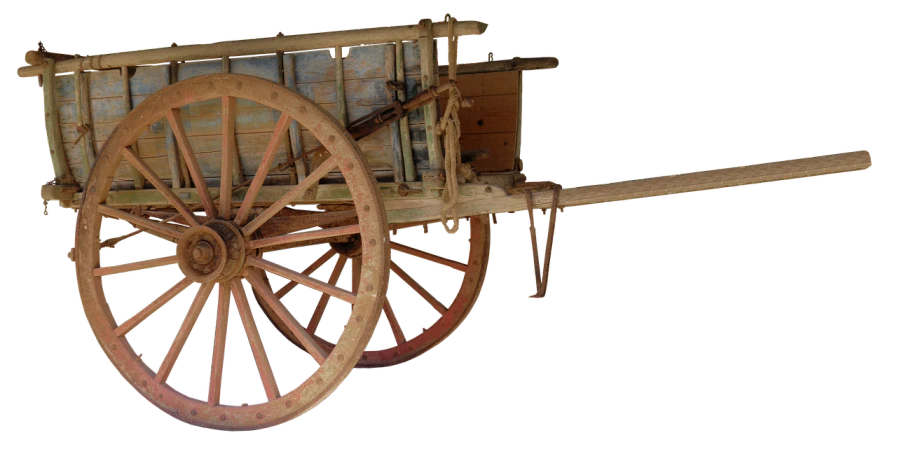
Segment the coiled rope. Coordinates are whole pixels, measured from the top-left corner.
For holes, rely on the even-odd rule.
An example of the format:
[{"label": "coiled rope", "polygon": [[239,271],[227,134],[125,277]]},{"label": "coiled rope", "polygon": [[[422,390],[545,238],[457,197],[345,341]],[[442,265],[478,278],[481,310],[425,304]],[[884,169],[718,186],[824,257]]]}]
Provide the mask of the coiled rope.
[{"label": "coiled rope", "polygon": [[[461,106],[462,96],[456,84],[457,70],[457,37],[454,33],[454,25],[457,20],[446,13],[445,20],[448,25],[448,46],[449,54],[448,77],[451,84],[448,101],[441,119],[437,127],[437,133],[443,137],[446,181],[442,196],[443,200],[443,207],[441,213],[441,222],[448,233],[455,233],[459,227],[457,212],[457,206],[459,195],[458,175],[459,171],[463,174],[465,179],[470,179],[472,172],[469,167],[462,165],[459,139],[461,133],[458,112]],[[448,221],[449,217],[453,220],[453,226],[449,226]]]}]

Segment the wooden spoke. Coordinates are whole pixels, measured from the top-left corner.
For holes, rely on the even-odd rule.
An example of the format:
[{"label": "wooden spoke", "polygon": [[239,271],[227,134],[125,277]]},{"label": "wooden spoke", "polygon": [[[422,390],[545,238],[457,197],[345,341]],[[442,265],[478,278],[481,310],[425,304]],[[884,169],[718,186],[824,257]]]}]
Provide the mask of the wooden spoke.
[{"label": "wooden spoke", "polygon": [[407,341],[392,309],[388,299],[384,299],[383,311],[386,316],[396,341],[399,345],[403,344]]},{"label": "wooden spoke", "polygon": [[180,239],[181,233],[177,230],[176,226],[147,219],[104,205],[99,205],[96,212],[109,217],[119,219],[133,224],[145,230],[156,234],[164,238],[172,238],[175,240]]},{"label": "wooden spoke", "polygon": [[[327,252],[308,267],[300,274],[309,275],[318,269],[337,253],[335,250],[331,248]],[[298,282],[291,281],[274,294],[280,299],[281,299],[290,291],[298,285]]]},{"label": "wooden spoke", "polygon": [[155,380],[161,383],[165,383],[196,321],[212,290],[214,283],[204,283],[201,286],[188,312],[186,317],[180,328],[170,349],[163,361],[156,375]]},{"label": "wooden spoke", "polygon": [[210,405],[218,405],[220,401],[221,386],[222,378],[225,346],[230,300],[231,287],[229,282],[219,283],[218,310],[215,331],[213,352],[208,401]]},{"label": "wooden spoke", "polygon": [[214,218],[217,216],[217,211],[213,200],[210,194],[201,169],[185,131],[180,115],[179,108],[170,108],[166,114],[169,124],[178,144],[182,156],[190,174],[193,179],[195,187],[198,193],[204,209],[208,216]]},{"label": "wooden spoke", "polygon": [[[322,178],[328,173],[337,167],[338,163],[336,156],[332,156],[322,163],[301,182],[295,186],[242,229],[245,236],[249,236],[260,227],[268,220],[293,201],[297,197],[303,193]],[[243,201],[245,206],[246,200]]]},{"label": "wooden spoke", "polygon": [[254,269],[247,270],[247,279],[259,295],[281,319],[294,336],[298,339],[319,365],[323,364],[327,357],[327,353],[318,344],[314,339],[298,322],[275,295],[273,291],[268,287],[259,271]]},{"label": "wooden spoke", "polygon": [[448,309],[437,300],[419,284],[410,277],[405,271],[400,268],[393,262],[391,262],[391,270],[397,274],[404,281],[422,297],[436,310],[441,314],[444,314]]},{"label": "wooden spoke", "polygon": [[235,104],[236,98],[225,95],[222,99],[222,131],[221,174],[219,198],[219,207],[218,212],[222,219],[229,220],[232,208],[232,193],[234,158],[237,153],[235,139],[235,120],[236,108]]},{"label": "wooden spoke", "polygon": [[242,225],[246,223],[256,198],[273,164],[276,153],[283,141],[284,135],[288,132],[292,119],[282,113],[275,127],[271,140],[268,145],[260,164],[238,211],[235,220],[237,224]]},{"label": "wooden spoke", "polygon": [[[322,295],[309,322],[307,330],[309,334],[315,334],[317,328],[328,303],[331,295],[322,292]],[[338,259],[336,264],[328,281],[328,284],[335,286],[341,274],[347,260],[346,257],[341,255]]]},{"label": "wooden spoke", "polygon": [[249,241],[247,247],[250,249],[255,249],[279,245],[296,242],[309,241],[347,235],[355,234],[360,232],[360,225],[347,225],[347,226],[314,230],[294,233]]},{"label": "wooden spoke", "polygon": [[408,254],[432,261],[455,269],[464,272],[467,270],[467,265],[426,252],[391,241],[390,245],[392,249]]},{"label": "wooden spoke", "polygon": [[359,286],[361,274],[361,266],[362,264],[361,257],[352,258],[352,292],[357,294]]},{"label": "wooden spoke", "polygon": [[196,219],[193,213],[187,206],[149,167],[129,146],[122,149],[122,156],[135,167],[140,173],[144,175],[169,203],[183,215],[187,223],[191,226],[197,226],[200,224]]},{"label": "wooden spoke", "polygon": [[356,296],[355,294],[335,286],[330,285],[321,281],[300,273],[255,256],[248,256],[246,259],[246,264],[272,273],[290,280],[295,281],[303,285],[321,292],[325,293],[342,300],[354,304]]},{"label": "wooden spoke", "polygon": [[114,331],[115,335],[119,337],[124,336],[139,324],[193,283],[192,279],[184,278],[173,287],[164,293],[146,307],[131,318],[120,325]]},{"label": "wooden spoke", "polygon": [[236,278],[231,281],[232,294],[243,324],[268,400],[272,400],[280,396],[278,388],[266,353],[248,303],[244,288],[240,279]]},{"label": "wooden spoke", "polygon": [[113,266],[94,268],[93,273],[95,277],[145,269],[174,264],[178,261],[176,256],[165,257]]}]

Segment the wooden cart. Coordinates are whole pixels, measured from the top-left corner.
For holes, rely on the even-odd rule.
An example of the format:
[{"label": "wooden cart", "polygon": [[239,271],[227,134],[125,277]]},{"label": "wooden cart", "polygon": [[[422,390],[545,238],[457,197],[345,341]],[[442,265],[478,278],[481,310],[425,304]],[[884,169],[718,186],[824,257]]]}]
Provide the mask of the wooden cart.
[{"label": "wooden cart", "polygon": [[[486,23],[451,20],[437,23],[425,19],[415,25],[183,46],[85,57],[30,51],[18,75],[41,78],[53,180],[42,188],[43,197],[79,211],[73,258],[85,313],[102,348],[127,381],[148,400],[177,419],[200,426],[234,430],[262,428],[294,418],[326,398],[355,367],[384,367],[413,359],[446,338],[470,312],[484,280],[490,244],[489,214],[550,208],[552,229],[557,208],[864,169],[872,162],[865,151],[761,165],[562,190],[554,183],[526,183],[520,156],[521,83],[523,70],[556,67],[556,58],[520,59],[438,67],[434,39],[483,34]],[[201,310],[217,283],[218,303],[208,396],[194,399],[173,388],[167,381]],[[244,327],[268,401],[255,404],[220,404],[227,322],[232,297]],[[129,343],[129,332],[194,282],[200,288],[162,364],[148,367]],[[316,361],[316,369],[293,391],[280,391],[251,312],[244,280],[273,325]],[[392,231],[451,219],[454,211],[470,237],[455,236],[469,253],[464,263],[390,241]],[[143,310],[119,320],[104,294],[105,280],[127,280],[128,272],[176,264],[182,273],[180,282],[159,284],[133,283]],[[454,297],[436,298],[390,258],[391,249],[425,259],[464,276]],[[391,273],[406,283],[434,308],[432,323],[416,336],[406,333],[386,296]],[[133,236],[152,236],[169,241],[165,251],[146,252],[142,261],[111,265],[102,259],[117,243],[122,250]],[[300,272],[264,258],[266,252],[323,245],[331,248]],[[331,297],[352,304],[341,335],[328,338],[315,333]],[[308,322],[299,322],[281,301],[296,287],[307,287],[322,294]],[[460,140],[450,145],[449,124],[441,116],[456,88],[467,97],[460,112]],[[365,350],[382,315],[396,343],[385,349]],[[535,250],[535,232],[532,228],[537,295],[545,295],[552,231],[542,267]],[[101,225],[131,224],[138,230],[103,240]],[[309,276],[333,258],[335,263],[327,283]],[[345,264],[351,263],[352,289],[336,286]],[[269,283],[268,274],[288,279],[287,285],[275,290]]]}]

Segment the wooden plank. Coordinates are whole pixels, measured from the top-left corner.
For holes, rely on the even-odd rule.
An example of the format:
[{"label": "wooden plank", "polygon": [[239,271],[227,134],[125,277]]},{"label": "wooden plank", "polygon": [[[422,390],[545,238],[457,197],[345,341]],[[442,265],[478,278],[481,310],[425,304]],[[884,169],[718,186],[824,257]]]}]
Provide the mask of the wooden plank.
[{"label": "wooden plank", "polygon": [[505,95],[481,96],[470,97],[474,102],[473,106],[460,110],[459,115],[462,135],[470,133],[477,134],[511,132],[518,132],[518,120],[519,98],[517,94]]},{"label": "wooden plank", "polygon": [[[386,77],[385,60],[383,49],[391,45],[377,45],[375,46],[353,47],[343,61],[343,73],[346,81],[364,79],[381,79]],[[321,51],[305,52],[293,54],[296,74],[298,83],[309,84],[335,81],[336,75],[335,60],[329,51]]]},{"label": "wooden plank", "polygon": [[[283,58],[284,76],[284,84],[292,90],[296,90],[296,72],[294,54],[284,54]],[[299,157],[303,150],[300,135],[300,126],[295,120],[291,123],[289,132],[291,157],[295,159]],[[307,175],[305,163],[305,159],[299,159],[294,162],[294,167],[297,178],[297,183],[302,181]]]},{"label": "wooden plank", "polygon": [[[121,73],[122,95],[122,102],[124,113],[122,120],[127,117],[132,108],[131,101],[129,75],[129,71],[128,67],[123,67],[120,69]],[[132,175],[135,189],[143,189],[145,185],[145,180],[143,175],[135,168]],[[132,148],[135,154],[139,156],[139,152],[136,143],[131,145]]]},{"label": "wooden plank", "polygon": [[[420,32],[418,42],[420,48],[421,76],[422,88],[425,89],[438,84],[438,78],[435,42],[433,38],[433,23],[428,19],[420,21],[419,28]],[[434,100],[427,104],[423,108],[428,150],[429,164],[428,174],[434,177],[444,169],[444,159],[441,142],[436,131],[436,126],[438,119],[437,101]]]},{"label": "wooden plank", "polygon": [[462,131],[462,135],[459,142],[462,151],[478,150],[489,149],[489,156],[476,160],[471,163],[474,168],[479,172],[500,172],[513,171],[515,164],[515,152],[518,148],[517,145],[518,137],[516,132],[477,134],[466,133]]},{"label": "wooden plank", "polygon": [[[391,141],[394,155],[392,166],[394,173],[394,178],[395,182],[404,182],[404,157],[401,144],[401,137],[398,123],[394,123],[390,125]],[[397,81],[397,76],[396,53],[393,46],[384,46],[384,56],[386,72],[386,81]],[[396,91],[387,88],[386,92],[389,104],[397,101],[397,96]]]},{"label": "wooden plank", "polygon": [[56,80],[55,61],[47,58],[43,79],[43,88],[46,132],[56,181],[60,184],[72,184],[76,183],[67,161],[61,135],[59,114],[56,99]]},{"label": "wooden plank", "polygon": [[[190,45],[92,56],[72,59],[61,62],[54,70],[59,73],[67,73],[76,69],[89,70],[96,70],[130,66],[156,64],[173,61],[216,59],[224,55],[237,56],[331,48],[337,46],[356,46],[371,44],[391,43],[400,40],[412,40],[418,37],[418,26],[408,24],[407,26],[385,27],[354,30],[235,41],[227,41],[204,45]],[[476,35],[484,33],[488,24],[472,21],[459,21],[454,26],[455,36]],[[25,66],[18,69],[19,76],[24,77],[41,75],[45,70],[43,66]],[[431,37],[446,37],[448,33],[447,23],[439,23],[428,28]]]},{"label": "wooden plank", "polygon": [[[196,150],[214,148],[214,151],[200,153],[196,151],[196,156],[200,169],[211,185],[216,185],[217,181],[220,176],[221,164],[220,150],[221,146],[221,135],[216,136],[205,136],[191,139],[191,143]],[[242,154],[241,161],[243,175],[247,178],[254,177],[266,147],[262,146],[249,149],[240,149]],[[168,157],[163,155],[152,157],[141,157],[150,169],[166,181],[171,178]],[[130,167],[121,166],[115,174],[115,181],[131,181]],[[283,162],[286,158],[287,151],[281,146],[275,154],[275,162]],[[270,135],[265,137],[258,135],[250,140],[254,143],[270,140]],[[268,176],[289,176],[289,172],[271,172]],[[238,148],[243,139],[241,135],[237,135]]]},{"label": "wooden plank", "polygon": [[[457,81],[457,85],[463,96],[468,97],[472,97],[488,95],[502,95],[515,94],[519,93],[519,71],[506,71],[508,72],[459,75]],[[440,98],[447,99],[447,93],[443,93]]]},{"label": "wooden plank", "polygon": [[[402,153],[402,160],[404,168],[404,176],[406,181],[414,181],[417,177],[417,173],[415,168],[409,128],[409,118],[406,116],[399,120],[400,140],[400,145]],[[402,41],[395,42],[396,66],[396,81],[405,87],[405,47]],[[397,94],[400,101],[404,102],[407,98],[404,91],[398,91]]]}]

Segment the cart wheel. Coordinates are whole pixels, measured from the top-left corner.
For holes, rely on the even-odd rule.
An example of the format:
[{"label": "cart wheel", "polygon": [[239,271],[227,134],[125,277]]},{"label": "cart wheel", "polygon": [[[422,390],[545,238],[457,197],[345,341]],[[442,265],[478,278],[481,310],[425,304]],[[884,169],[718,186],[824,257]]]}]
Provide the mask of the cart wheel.
[{"label": "cart wheel", "polygon": [[[388,281],[389,249],[385,211],[372,174],[354,140],[335,119],[315,103],[285,87],[256,77],[222,74],[195,77],[163,89],[139,104],[109,136],[86,185],[76,232],[76,264],[79,287],[87,318],[103,350],[129,383],[154,404],[176,418],[194,425],[227,430],[245,430],[272,426],[298,416],[326,398],[350,372],[360,358],[379,318]],[[262,246],[289,247],[289,235],[265,237],[258,230],[273,215],[332,170],[342,172],[358,211],[356,224],[341,229],[358,235],[364,255],[357,293],[322,283],[260,257]],[[253,207],[271,163],[263,160],[241,204],[233,203],[229,167],[235,137],[230,123],[235,111],[235,98],[277,109],[281,115],[265,156],[273,157],[292,119],[303,125],[332,155],[278,201],[265,208]],[[336,346],[318,345],[262,281],[262,270],[280,275],[354,305]],[[308,371],[294,376],[295,390],[281,394],[246,298],[244,278],[287,325],[291,334],[305,344],[314,361]],[[196,399],[172,387],[167,381],[201,311],[216,283],[219,289],[208,398]],[[231,294],[243,325],[262,384],[267,400],[260,403],[225,405],[220,403],[225,342]],[[187,104],[222,99],[222,188],[210,192],[187,137],[178,110]],[[185,288],[199,282],[199,290],[162,363],[154,370],[137,355],[127,334]],[[172,191],[130,147],[149,126],[167,117],[196,188]],[[169,249],[160,255],[158,248],[142,254],[142,261],[114,266],[103,266],[101,257],[112,249],[100,249],[100,229],[105,217],[128,222],[150,234],[171,241]],[[142,173],[175,210],[159,222],[161,209],[125,211],[108,195],[122,158]],[[117,321],[105,297],[104,286],[108,280],[126,281],[136,299],[160,297],[126,321]],[[177,263],[184,277],[179,282],[156,285],[156,290],[132,277],[133,271]],[[326,243],[332,234],[321,230],[317,240]],[[196,379],[201,388],[208,371],[206,366]],[[181,362],[179,378],[194,366]],[[172,337],[167,333],[150,335],[157,340]],[[116,253],[129,248],[119,244]]]},{"label": "cart wheel", "polygon": [[[488,270],[490,249],[492,238],[492,224],[489,216],[477,216],[465,219],[460,232],[448,240],[445,233],[432,234],[440,225],[406,226],[390,239],[394,257],[389,265],[392,276],[389,299],[383,301],[383,313],[373,342],[356,366],[359,370],[398,366],[418,358],[450,336],[468,316],[482,293]],[[354,288],[358,267],[366,261],[358,248],[358,240],[331,245],[310,263],[310,268],[318,273],[326,264],[329,270],[330,283],[346,282]],[[318,337],[321,347],[329,351],[334,348],[335,336],[342,317],[341,305],[326,294],[311,298],[311,317],[305,316],[306,328]],[[294,289],[290,283],[278,290],[278,296],[285,296]],[[284,325],[275,314],[267,316],[278,329]],[[284,331],[284,337],[294,345],[301,346],[300,341],[292,339]]]}]

